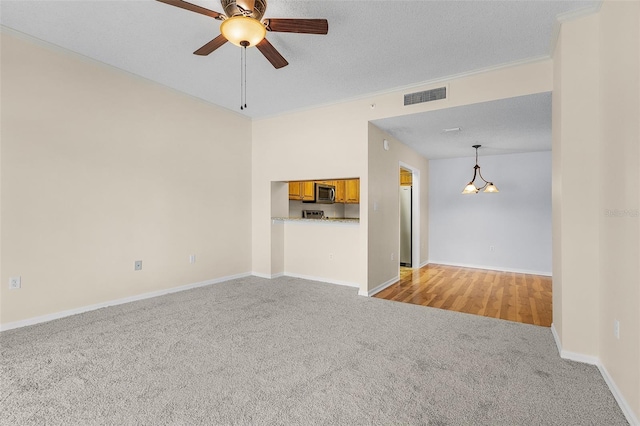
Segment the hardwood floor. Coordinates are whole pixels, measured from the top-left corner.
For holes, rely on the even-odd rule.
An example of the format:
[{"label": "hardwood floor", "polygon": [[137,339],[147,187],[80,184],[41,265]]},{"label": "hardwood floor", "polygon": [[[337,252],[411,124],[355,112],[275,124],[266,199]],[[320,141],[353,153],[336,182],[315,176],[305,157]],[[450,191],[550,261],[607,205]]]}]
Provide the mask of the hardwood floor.
[{"label": "hardwood floor", "polygon": [[430,264],[420,269],[401,268],[400,281],[376,294],[374,297],[497,318],[524,323],[550,327],[552,319],[552,294],[551,277],[526,274],[465,268]]}]

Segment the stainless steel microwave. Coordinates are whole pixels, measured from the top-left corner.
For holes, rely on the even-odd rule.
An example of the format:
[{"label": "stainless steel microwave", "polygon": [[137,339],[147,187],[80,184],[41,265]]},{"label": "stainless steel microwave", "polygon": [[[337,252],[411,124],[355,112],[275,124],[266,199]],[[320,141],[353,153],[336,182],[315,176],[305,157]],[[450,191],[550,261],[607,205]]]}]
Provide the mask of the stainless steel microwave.
[{"label": "stainless steel microwave", "polygon": [[314,200],[305,201],[305,202],[325,204],[331,204],[335,203],[335,199],[336,193],[335,186],[326,184],[315,183],[314,194]]}]

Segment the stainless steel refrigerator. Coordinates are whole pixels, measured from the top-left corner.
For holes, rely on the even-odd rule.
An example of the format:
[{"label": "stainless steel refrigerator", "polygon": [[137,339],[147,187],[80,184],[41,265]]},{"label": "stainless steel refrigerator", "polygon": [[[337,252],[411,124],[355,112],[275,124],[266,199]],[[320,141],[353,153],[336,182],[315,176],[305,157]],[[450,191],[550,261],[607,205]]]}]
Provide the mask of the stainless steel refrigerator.
[{"label": "stainless steel refrigerator", "polygon": [[400,189],[400,264],[404,266],[411,266],[412,258],[412,186],[401,186]]}]

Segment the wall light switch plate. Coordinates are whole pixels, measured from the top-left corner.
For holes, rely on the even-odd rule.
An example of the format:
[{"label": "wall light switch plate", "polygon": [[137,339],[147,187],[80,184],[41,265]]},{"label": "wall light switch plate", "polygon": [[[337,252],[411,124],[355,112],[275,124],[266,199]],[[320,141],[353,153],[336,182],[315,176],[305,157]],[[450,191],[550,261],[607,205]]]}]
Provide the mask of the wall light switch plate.
[{"label": "wall light switch plate", "polygon": [[135,260],[134,266],[134,270],[137,271],[142,270],[142,261],[140,260],[136,261]]},{"label": "wall light switch plate", "polygon": [[192,264],[196,262],[196,256],[197,255],[193,254],[189,256],[189,262]]},{"label": "wall light switch plate", "polygon": [[9,282],[9,289],[20,289],[21,287],[21,277],[17,276],[19,277],[10,277]]}]

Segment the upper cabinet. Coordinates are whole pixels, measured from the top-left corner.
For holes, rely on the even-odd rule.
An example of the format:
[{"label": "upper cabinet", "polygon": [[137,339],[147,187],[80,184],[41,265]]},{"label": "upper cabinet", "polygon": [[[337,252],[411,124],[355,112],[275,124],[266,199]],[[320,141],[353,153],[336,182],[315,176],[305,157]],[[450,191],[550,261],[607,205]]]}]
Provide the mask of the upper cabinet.
[{"label": "upper cabinet", "polygon": [[313,190],[315,190],[313,181],[297,181],[293,182],[289,182],[289,200],[313,201],[315,195]]},{"label": "upper cabinet", "polygon": [[345,203],[345,180],[335,180],[334,183],[336,190],[335,202],[338,203]]},{"label": "upper cabinet", "polygon": [[400,185],[405,186],[411,186],[412,184],[412,172],[408,170],[402,169],[400,171]]},{"label": "upper cabinet", "polygon": [[310,201],[314,200],[315,196],[315,189],[314,182],[312,181],[304,181],[306,182],[301,182],[302,190],[302,200],[305,201]]},{"label": "upper cabinet", "polygon": [[310,201],[314,200],[315,194],[315,183],[321,183],[335,186],[336,190],[335,203],[356,204],[360,202],[360,184],[359,179],[342,179],[340,180],[306,181],[295,181],[289,182],[289,200]]},{"label": "upper cabinet", "polygon": [[351,179],[344,181],[345,185],[345,199],[344,203],[352,204],[356,204],[360,202],[360,183],[359,179]]},{"label": "upper cabinet", "polygon": [[292,200],[302,200],[302,187],[301,182],[289,182],[289,199]]}]

